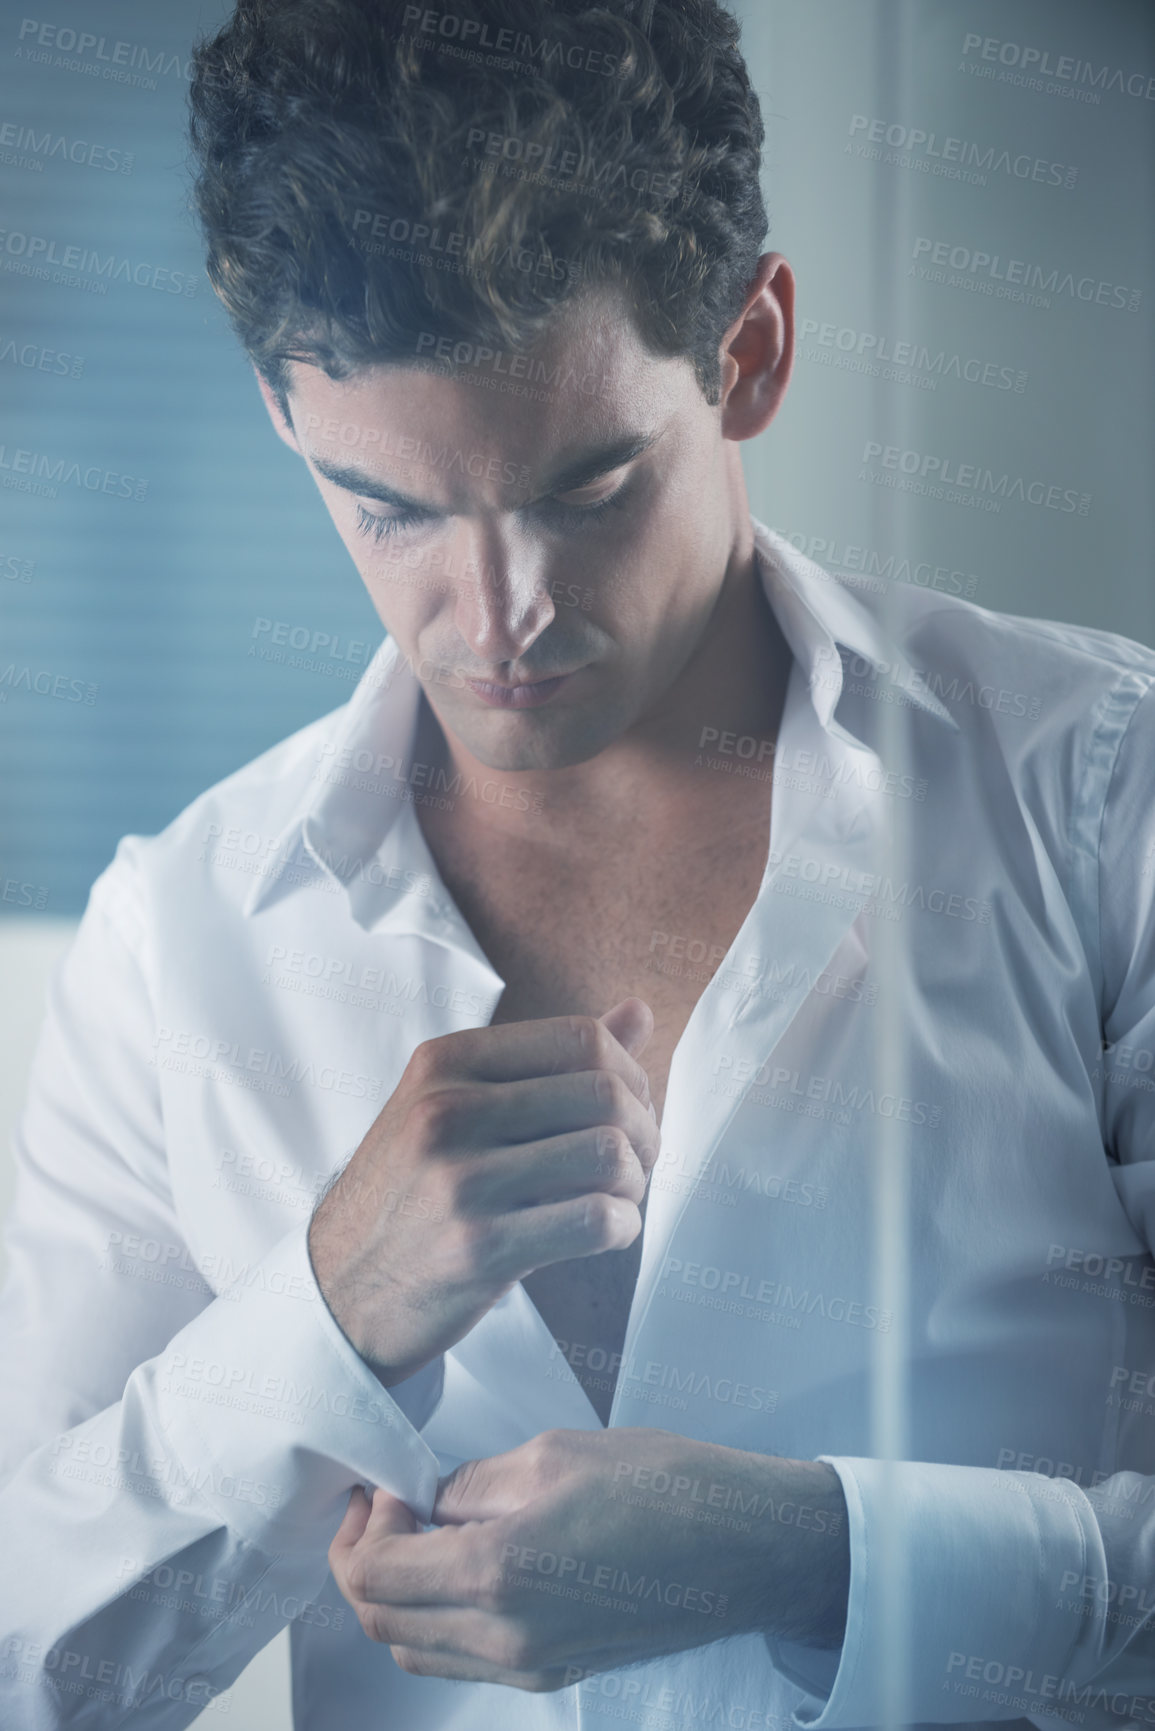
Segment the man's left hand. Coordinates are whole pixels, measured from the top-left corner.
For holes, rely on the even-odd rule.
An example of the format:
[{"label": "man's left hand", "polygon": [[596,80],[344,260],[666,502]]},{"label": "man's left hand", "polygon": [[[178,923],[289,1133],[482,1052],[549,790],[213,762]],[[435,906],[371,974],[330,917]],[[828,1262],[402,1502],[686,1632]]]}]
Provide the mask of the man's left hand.
[{"label": "man's left hand", "polygon": [[422,1532],[408,1507],[379,1488],[371,1501],[358,1486],[328,1554],[334,1577],[370,1638],[389,1645],[400,1668],[413,1674],[503,1683],[534,1692],[561,1689],[585,1676],[741,1633],[773,1633],[821,1647],[841,1644],[849,1576],[846,1510],[838,1476],[830,1466],[736,1450],[645,1427],[598,1431],[551,1430],[502,1455],[466,1462],[441,1481],[433,1511],[434,1529]]}]

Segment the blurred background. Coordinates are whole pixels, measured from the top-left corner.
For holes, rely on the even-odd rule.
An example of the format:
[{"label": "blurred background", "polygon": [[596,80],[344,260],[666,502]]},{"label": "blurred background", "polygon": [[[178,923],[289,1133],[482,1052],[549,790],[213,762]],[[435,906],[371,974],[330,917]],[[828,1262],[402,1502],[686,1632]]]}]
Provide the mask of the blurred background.
[{"label": "blurred background", "polygon": [[[205,278],[190,208],[184,107],[189,45],[232,10],[216,0],[55,0],[50,14],[0,13],[0,1090],[2,1140],[18,1112],[49,974],[121,834],[157,832],[204,788],[349,695],[382,629],[314,489],[270,427],[250,372]],[[1001,611],[1079,622],[1155,644],[1155,320],[1155,7],[1146,0],[840,0],[745,0],[734,6],[766,122],[765,181],[772,247],[790,259],[799,281],[797,366],[785,409],[761,440],[743,447],[754,512],[853,589],[916,583]],[[287,1639],[281,1635],[231,1691],[234,1722],[257,1731],[288,1731]]]}]

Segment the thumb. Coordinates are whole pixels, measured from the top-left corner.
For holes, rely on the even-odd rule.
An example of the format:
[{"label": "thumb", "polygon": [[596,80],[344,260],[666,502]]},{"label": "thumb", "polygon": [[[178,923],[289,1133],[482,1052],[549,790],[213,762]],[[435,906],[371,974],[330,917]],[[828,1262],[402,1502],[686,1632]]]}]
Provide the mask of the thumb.
[{"label": "thumb", "polygon": [[419,1529],[417,1518],[406,1504],[379,1486],[374,1490],[371,1507],[364,1531],[370,1539],[379,1539],[389,1536],[418,1533]]},{"label": "thumb", "polygon": [[417,1531],[416,1518],[405,1504],[381,1488],[375,1489],[371,1500],[364,1487],[357,1485],[352,1491],[344,1517],[330,1545],[329,1555],[331,1566],[347,1556],[365,1536],[375,1539],[395,1534],[410,1534]]},{"label": "thumb", "polygon": [[655,1023],[653,1014],[648,1004],[639,997],[634,996],[624,999],[599,1018],[631,1056],[637,1058],[653,1034]]},{"label": "thumb", "polygon": [[438,1525],[456,1525],[470,1522],[497,1519],[522,1507],[527,1500],[524,1484],[510,1459],[515,1451],[507,1451],[504,1455],[468,1460],[440,1479],[432,1512],[432,1521]]},{"label": "thumb", "polygon": [[364,1533],[371,1511],[370,1499],[361,1485],[356,1485],[351,1493],[344,1517],[331,1543],[329,1550],[330,1563],[335,1575],[340,1561],[351,1552]]}]

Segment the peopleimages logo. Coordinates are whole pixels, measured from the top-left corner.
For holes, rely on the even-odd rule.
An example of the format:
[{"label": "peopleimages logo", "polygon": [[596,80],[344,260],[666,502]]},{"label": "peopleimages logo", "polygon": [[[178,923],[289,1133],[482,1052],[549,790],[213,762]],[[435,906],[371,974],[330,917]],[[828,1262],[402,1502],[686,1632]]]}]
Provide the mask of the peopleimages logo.
[{"label": "peopleimages logo", "polygon": [[849,137],[859,139],[869,147],[889,146],[886,158],[877,147],[864,153],[876,160],[894,161],[901,165],[940,172],[956,164],[955,175],[985,186],[988,172],[1003,173],[1018,179],[1070,189],[1078,182],[1079,168],[1021,152],[1013,155],[1008,149],[980,145],[971,140],[941,135],[925,129],[856,114],[850,118]]},{"label": "peopleimages logo", "polygon": [[[1020,80],[1032,88],[1043,88],[1042,79],[1051,79],[1056,85],[1086,89],[1086,95],[1097,102],[1100,91],[1110,91],[1147,101],[1155,100],[1155,74],[1141,71],[1124,72],[1123,68],[1100,65],[1068,55],[1053,56],[1051,50],[968,32],[963,39],[962,55],[969,71],[993,75],[994,65],[1025,75]],[[983,63],[991,64],[989,73]]]},{"label": "peopleimages logo", "polygon": [[972,598],[979,587],[978,575],[947,567],[879,551],[857,544],[841,542],[835,538],[786,531],[784,536],[797,550],[816,563],[820,570],[825,566],[838,567],[836,572],[823,571],[823,575],[841,581],[849,581],[876,594],[886,594],[888,581],[898,582]]},{"label": "peopleimages logo", "polygon": [[[195,296],[198,284],[192,274],[108,254],[103,255],[94,249],[71,244],[60,246],[55,238],[18,231],[0,229],[0,253],[7,256],[0,260],[0,266],[8,271],[25,267],[26,272],[42,276],[47,274],[46,266],[74,274],[77,278],[90,277],[101,279],[101,293],[108,281],[119,281],[172,294]],[[7,259],[20,260],[20,266],[8,263]]]},{"label": "peopleimages logo", "polygon": [[[930,375],[922,382],[926,388],[935,388],[939,378],[948,378],[1020,394],[1026,389],[1027,373],[1021,369],[943,349],[936,350],[912,340],[894,340],[885,335],[807,318],[801,321],[799,352],[803,358],[838,364],[853,359],[856,370],[906,383],[910,374]],[[804,346],[809,338],[830,354],[821,356]]]},{"label": "peopleimages logo", "polygon": [[780,881],[783,877],[839,890],[851,896],[900,908],[912,908],[983,924],[991,923],[991,907],[986,901],[938,887],[931,888],[908,879],[896,884],[890,875],[850,867],[833,860],[821,860],[794,852],[784,853],[772,847],[768,856],[768,872],[778,874],[771,882],[771,888],[786,888]]},{"label": "peopleimages logo", "polygon": [[87,465],[82,469],[79,463],[49,454],[0,444],[0,471],[3,475],[2,485],[24,491],[43,492],[50,497],[55,497],[56,487],[61,484],[77,486],[85,490],[141,501],[146,497],[149,484],[147,480],[103,469],[98,465]]},{"label": "peopleimages logo", "polygon": [[414,32],[419,42],[422,36],[430,40],[420,46],[436,47],[441,51],[454,49],[465,58],[479,58],[513,67],[522,62],[587,71],[611,77],[618,71],[619,55],[605,50],[545,37],[537,37],[506,27],[492,28],[489,22],[416,4],[409,4],[404,7],[403,26]]},{"label": "peopleimages logo", "polygon": [[[930,496],[961,500],[972,493],[989,499],[988,509],[998,509],[1002,501],[1016,501],[1084,516],[1090,511],[1092,495],[1003,472],[997,475],[989,468],[971,463],[959,463],[948,457],[867,441],[863,446],[862,461],[867,464],[877,462],[882,469],[931,483]],[[865,471],[863,478],[873,478]]]},{"label": "peopleimages logo", "polygon": [[[1074,1722],[1084,1723],[1086,1709],[1112,1713],[1124,1719],[1155,1724],[1155,1697],[1128,1694],[1123,1690],[1111,1690],[1092,1680],[1080,1686],[1071,1678],[1051,1673],[1043,1673],[998,1659],[956,1651],[949,1654],[943,1688],[981,1699],[987,1699],[1047,1717],[1069,1717],[1071,1708],[1079,1709]],[[990,1686],[980,1694],[979,1683]],[[992,1694],[991,1685],[1002,1694]]]},{"label": "peopleimages logo", "polygon": [[93,706],[99,688],[97,684],[44,669],[33,670],[29,664],[19,669],[14,661],[0,668],[0,703],[8,702],[8,692],[21,690],[65,701]]},{"label": "peopleimages logo", "polygon": [[[1091,304],[1136,312],[1141,301],[1141,290],[1085,275],[1076,277],[1072,271],[1010,257],[919,235],[913,243],[911,271],[931,281],[951,281],[955,278],[966,280],[977,292],[1049,306],[1051,296],[1066,296]],[[953,273],[951,280],[934,274],[934,270]]]},{"label": "peopleimages logo", "polygon": [[172,75],[191,80],[193,63],[173,52],[118,40],[110,44],[104,35],[25,17],[19,25],[16,56],[30,62],[56,65],[113,81],[155,90],[158,86],[153,75]]}]

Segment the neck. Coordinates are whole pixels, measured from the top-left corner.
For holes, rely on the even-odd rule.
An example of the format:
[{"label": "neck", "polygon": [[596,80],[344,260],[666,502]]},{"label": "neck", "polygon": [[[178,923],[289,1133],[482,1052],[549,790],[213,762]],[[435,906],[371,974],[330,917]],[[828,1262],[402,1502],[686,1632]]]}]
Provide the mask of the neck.
[{"label": "neck", "polygon": [[442,728],[423,697],[416,755],[470,784],[509,783],[518,797],[506,808],[471,796],[460,797],[449,821],[456,827],[464,820],[512,838],[564,840],[568,831],[589,841],[594,814],[600,831],[617,814],[660,824],[664,815],[676,811],[698,823],[708,821],[710,802],[717,797],[720,805],[734,796],[731,777],[705,774],[694,763],[726,734],[774,742],[781,714],[792,656],[764,593],[750,529],[746,540],[734,550],[708,624],[684,668],[655,706],[607,748],[585,762],[554,770],[503,772],[485,765]]}]

